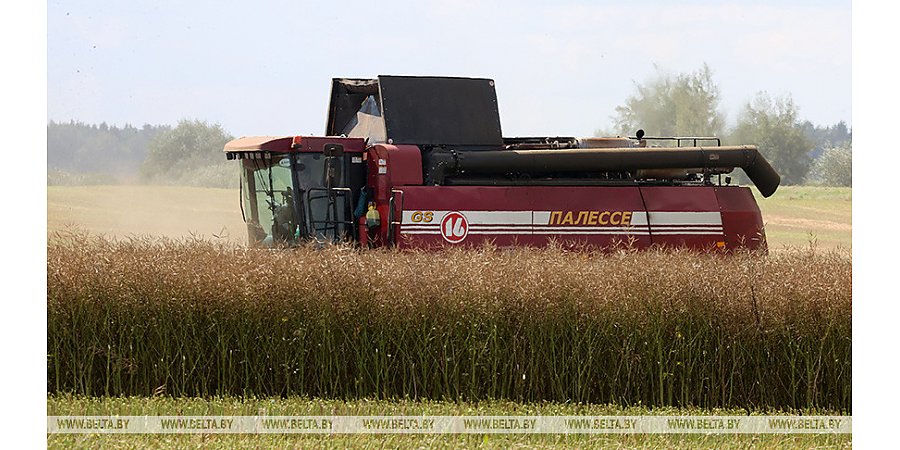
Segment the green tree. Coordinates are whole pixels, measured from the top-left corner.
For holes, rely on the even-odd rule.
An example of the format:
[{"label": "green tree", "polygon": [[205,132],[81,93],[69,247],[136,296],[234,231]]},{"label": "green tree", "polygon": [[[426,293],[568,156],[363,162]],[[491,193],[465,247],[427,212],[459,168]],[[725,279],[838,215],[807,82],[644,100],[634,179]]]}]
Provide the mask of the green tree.
[{"label": "green tree", "polygon": [[626,99],[625,105],[617,107],[614,118],[615,128],[618,133],[625,135],[633,135],[639,129],[644,129],[649,136],[701,136],[720,135],[723,129],[724,119],[719,109],[720,92],[712,78],[712,72],[705,63],[700,69],[692,73],[673,75],[662,72],[657,68],[657,76],[644,84],[636,84],[637,92]]},{"label": "green tree", "polygon": [[737,124],[730,137],[729,141],[735,144],[753,144],[758,146],[761,152],[781,176],[783,185],[800,184],[805,180],[810,170],[812,160],[811,153],[815,144],[807,135],[797,117],[797,107],[790,96],[773,99],[766,92],[759,92],[755,99],[745,105],[738,118]]},{"label": "green tree", "polygon": [[233,185],[234,176],[226,176],[234,174],[234,167],[226,161],[222,150],[225,144],[233,138],[218,124],[210,125],[204,121],[194,120],[181,120],[175,128],[161,133],[154,137],[149,144],[147,157],[141,168],[141,175],[146,181],[217,187],[229,187]]},{"label": "green tree", "polygon": [[824,152],[815,162],[813,166],[813,175],[816,180],[824,185],[833,186],[852,186],[852,145],[850,141],[845,141],[842,145],[824,150]]}]

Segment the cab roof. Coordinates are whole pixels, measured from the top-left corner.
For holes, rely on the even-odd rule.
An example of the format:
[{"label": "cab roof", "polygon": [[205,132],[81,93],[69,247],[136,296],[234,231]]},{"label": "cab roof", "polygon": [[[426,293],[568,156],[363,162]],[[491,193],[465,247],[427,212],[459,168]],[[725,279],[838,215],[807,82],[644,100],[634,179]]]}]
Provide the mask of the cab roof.
[{"label": "cab roof", "polygon": [[294,137],[292,136],[245,136],[231,141],[225,144],[224,149],[225,152],[249,152],[266,151],[286,153],[290,151]]}]

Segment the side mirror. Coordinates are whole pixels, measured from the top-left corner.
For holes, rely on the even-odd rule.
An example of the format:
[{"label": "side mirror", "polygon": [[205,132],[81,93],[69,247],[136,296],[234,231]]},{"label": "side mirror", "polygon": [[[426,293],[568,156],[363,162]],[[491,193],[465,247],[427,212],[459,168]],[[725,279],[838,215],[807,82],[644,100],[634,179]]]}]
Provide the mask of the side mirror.
[{"label": "side mirror", "polygon": [[327,157],[342,157],[344,153],[344,148],[342,144],[325,144],[323,153]]}]

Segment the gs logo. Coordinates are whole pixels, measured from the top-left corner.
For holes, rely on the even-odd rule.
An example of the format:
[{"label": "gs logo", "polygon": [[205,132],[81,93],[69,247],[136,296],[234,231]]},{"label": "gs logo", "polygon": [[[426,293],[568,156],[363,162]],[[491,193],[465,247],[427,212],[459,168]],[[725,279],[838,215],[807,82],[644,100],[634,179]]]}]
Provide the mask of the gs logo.
[{"label": "gs logo", "polygon": [[433,221],[433,211],[414,211],[411,217],[411,221],[415,223],[429,223]]}]

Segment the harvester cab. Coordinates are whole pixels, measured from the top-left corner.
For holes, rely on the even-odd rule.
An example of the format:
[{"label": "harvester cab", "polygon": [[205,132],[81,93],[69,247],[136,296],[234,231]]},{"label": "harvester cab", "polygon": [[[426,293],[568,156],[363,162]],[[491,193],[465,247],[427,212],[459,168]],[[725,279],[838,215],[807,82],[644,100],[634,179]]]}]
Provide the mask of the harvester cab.
[{"label": "harvester cab", "polygon": [[[496,98],[492,80],[489,84],[474,79],[381,76],[377,79],[334,79],[325,137],[304,136],[284,137],[269,136],[240,138],[225,144],[227,159],[242,159],[241,188],[243,192],[241,205],[251,244],[266,246],[297,243],[311,239],[321,242],[359,241],[361,230],[354,223],[367,213],[367,199],[374,199],[372,189],[363,189],[367,183],[367,150],[378,144],[415,143],[426,146],[447,144],[486,148],[499,148],[502,144]],[[386,162],[383,158],[375,161],[375,171],[384,175]],[[373,244],[379,240],[377,234],[371,238]],[[373,210],[378,216],[384,208]],[[467,110],[461,111],[458,105],[464,105]]]},{"label": "harvester cab", "polygon": [[753,145],[724,147],[715,137],[650,137],[641,131],[634,137],[592,138],[556,137],[502,137],[494,80],[474,78],[383,76],[373,79],[333,79],[325,136],[243,137],[225,145],[227,158],[241,161],[241,208],[253,246],[293,245],[308,241],[328,242],[351,241],[365,247],[382,246],[433,248],[449,245],[546,245],[556,241],[604,248],[624,242],[637,247],[660,245],[699,248],[766,248],[761,214],[749,189],[722,182],[722,176],[740,166],[766,198],[776,190],[781,179]]},{"label": "harvester cab", "polygon": [[337,139],[290,137],[246,137],[227,143],[228,158],[241,160],[241,208],[251,244],[264,246],[293,245],[305,240],[337,241],[354,238],[353,214],[351,210],[359,196],[365,174],[362,156],[365,144],[363,139]]}]

